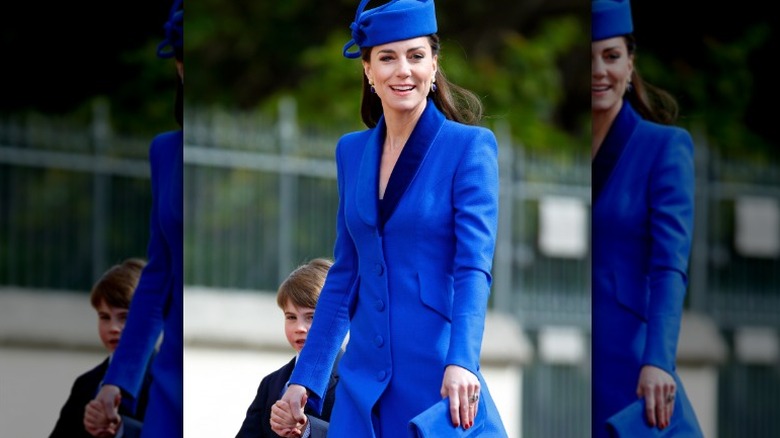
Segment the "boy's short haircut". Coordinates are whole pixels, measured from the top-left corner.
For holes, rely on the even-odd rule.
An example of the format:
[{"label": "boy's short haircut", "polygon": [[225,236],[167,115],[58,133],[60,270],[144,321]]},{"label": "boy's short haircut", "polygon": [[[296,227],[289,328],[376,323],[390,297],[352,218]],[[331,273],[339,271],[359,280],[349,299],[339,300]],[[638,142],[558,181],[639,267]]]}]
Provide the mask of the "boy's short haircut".
[{"label": "boy's short haircut", "polygon": [[90,295],[90,301],[92,305],[96,310],[100,306],[101,302],[105,302],[108,306],[118,308],[128,309],[134,292],[140,279],[142,271],[146,264],[144,260],[137,258],[130,258],[109,268],[93,286]]},{"label": "boy's short haircut", "polygon": [[279,287],[277,293],[277,304],[283,311],[288,302],[290,302],[297,307],[315,308],[322,288],[324,284],[328,271],[334,262],[325,258],[315,258],[292,271]]}]

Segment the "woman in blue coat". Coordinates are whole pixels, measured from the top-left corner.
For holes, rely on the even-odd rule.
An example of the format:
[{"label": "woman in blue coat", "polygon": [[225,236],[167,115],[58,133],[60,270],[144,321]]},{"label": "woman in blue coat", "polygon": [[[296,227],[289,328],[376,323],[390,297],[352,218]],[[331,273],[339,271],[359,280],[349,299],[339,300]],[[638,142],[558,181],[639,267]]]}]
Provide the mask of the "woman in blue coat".
[{"label": "woman in blue coat", "polygon": [[592,7],[593,227],[593,437],[626,436],[634,437],[655,436],[700,437],[701,432],[694,412],[674,368],[685,292],[693,225],[694,183],[693,143],[687,131],[670,125],[676,116],[676,104],[668,94],[642,82],[633,64],[635,47],[629,0],[593,0]]},{"label": "woman in blue coat", "polygon": [[[151,359],[161,335],[162,340],[151,367],[152,380],[141,437],[183,437],[183,131],[179,129],[157,135],[151,143],[149,154],[151,172],[152,202],[147,262],[132,300],[124,333],[106,374],[101,390],[95,398],[103,404],[107,417],[114,418],[118,399],[133,406],[137,399],[147,364]],[[166,39],[158,47],[158,55],[163,58],[175,57],[178,76],[176,104],[176,120],[182,126],[183,42],[183,0],[175,0],[166,27]]]},{"label": "woman in blue coat", "polygon": [[[472,94],[447,82],[438,66],[439,41],[433,0],[395,0],[364,12],[367,1],[363,0],[351,26],[353,39],[343,48],[346,58],[361,58],[364,69],[362,115],[369,130],[343,135],[336,148],[339,202],[333,264],[319,299],[310,333],[283,399],[290,404],[288,413],[300,418],[302,401],[319,407],[328,382],[332,364],[349,330],[349,341],[339,365],[339,380],[328,434],[336,437],[471,436],[506,437],[503,425],[480,372],[479,359],[491,279],[491,270],[496,234],[498,198],[497,143],[492,131],[476,126],[482,112],[479,102]],[[455,93],[471,102],[475,112],[455,105]],[[276,432],[284,436],[298,436],[294,426]]]}]

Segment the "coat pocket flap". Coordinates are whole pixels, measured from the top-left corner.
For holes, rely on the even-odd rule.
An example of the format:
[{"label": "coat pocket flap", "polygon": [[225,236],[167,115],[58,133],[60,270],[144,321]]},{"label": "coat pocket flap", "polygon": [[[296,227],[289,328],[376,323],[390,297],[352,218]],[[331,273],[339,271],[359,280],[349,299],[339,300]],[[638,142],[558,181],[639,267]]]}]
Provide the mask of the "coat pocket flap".
[{"label": "coat pocket flap", "polygon": [[449,321],[451,321],[452,311],[453,287],[453,280],[451,276],[441,275],[426,275],[418,273],[418,277],[420,286],[420,296],[423,303],[435,310],[443,316]]},{"label": "coat pocket flap", "polygon": [[616,272],[614,275],[616,291],[616,297],[618,302],[644,321],[647,321],[647,312],[649,300],[649,282],[648,277],[639,275],[618,275]]}]

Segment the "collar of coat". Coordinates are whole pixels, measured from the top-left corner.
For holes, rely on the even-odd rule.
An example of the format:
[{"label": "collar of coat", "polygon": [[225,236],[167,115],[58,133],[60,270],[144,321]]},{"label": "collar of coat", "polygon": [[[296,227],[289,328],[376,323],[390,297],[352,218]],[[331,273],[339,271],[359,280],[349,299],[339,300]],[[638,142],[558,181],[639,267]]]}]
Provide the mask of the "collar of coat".
[{"label": "collar of coat", "polygon": [[600,194],[606,185],[610,176],[613,172],[631,137],[642,119],[631,105],[628,100],[624,100],[621,109],[612,124],[603,142],[592,163],[592,194],[594,203],[598,199]]},{"label": "collar of coat", "polygon": [[[378,183],[381,154],[386,132],[384,116],[382,116],[376,126],[369,130],[370,134],[363,152],[358,177],[358,186],[356,190],[356,196],[357,208],[363,221],[369,225],[376,227],[378,222]],[[413,184],[415,177],[424,166],[429,152],[435,145],[437,136],[446,120],[442,112],[437,108],[432,100],[428,99],[425,110],[418,121],[404,147],[418,149],[424,158],[415,171],[407,187]]]}]

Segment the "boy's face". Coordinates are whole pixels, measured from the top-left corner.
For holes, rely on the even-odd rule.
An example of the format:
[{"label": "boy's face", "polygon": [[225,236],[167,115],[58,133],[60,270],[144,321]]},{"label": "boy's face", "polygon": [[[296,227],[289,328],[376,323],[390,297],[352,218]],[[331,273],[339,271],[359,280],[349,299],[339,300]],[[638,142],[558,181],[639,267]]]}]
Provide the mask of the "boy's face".
[{"label": "boy's face", "polygon": [[283,310],[285,319],[285,334],[289,343],[298,353],[303,349],[314,314],[314,309],[307,307],[298,307],[288,301]]},{"label": "boy's face", "polygon": [[117,346],[128,315],[128,309],[124,308],[108,306],[103,300],[97,308],[98,322],[98,330],[101,341],[107,350],[112,354]]}]

